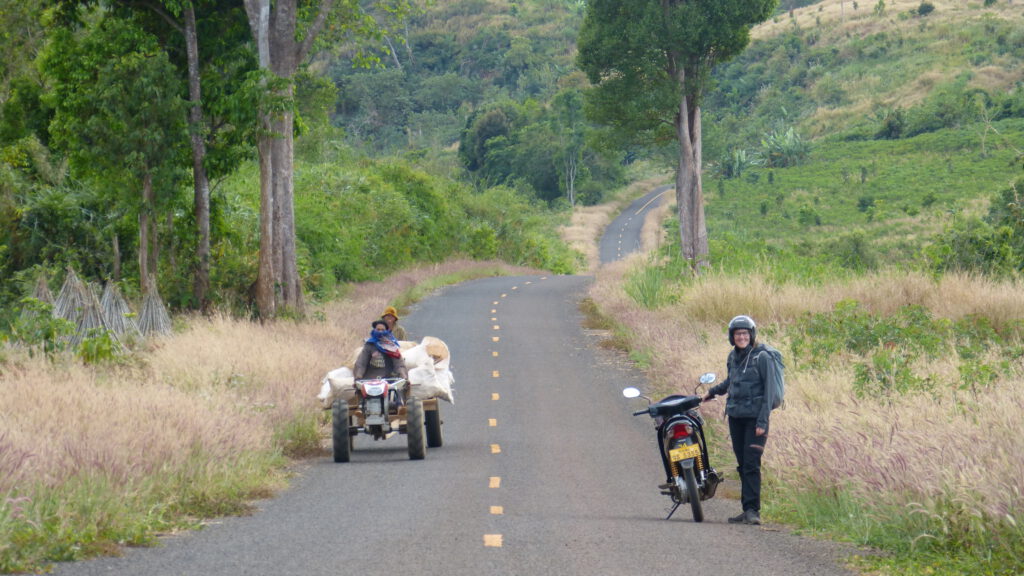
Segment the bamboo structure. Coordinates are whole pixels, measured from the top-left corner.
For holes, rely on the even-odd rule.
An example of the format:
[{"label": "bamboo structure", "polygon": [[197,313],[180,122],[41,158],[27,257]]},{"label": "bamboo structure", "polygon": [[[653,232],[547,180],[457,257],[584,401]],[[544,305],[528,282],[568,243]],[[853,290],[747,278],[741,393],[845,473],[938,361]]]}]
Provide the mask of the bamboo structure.
[{"label": "bamboo structure", "polygon": [[105,330],[110,331],[104,320],[99,301],[93,289],[89,285],[82,281],[72,269],[68,267],[68,274],[54,305],[54,315],[72,322],[76,327],[75,333],[69,337],[69,343],[74,347],[79,346],[83,340],[96,330]]},{"label": "bamboo structure", "polygon": [[139,321],[139,328],[144,335],[148,336],[151,334],[167,334],[171,332],[171,320],[164,304],[158,293],[156,282],[154,276],[149,276],[148,281],[148,288],[145,294]]},{"label": "bamboo structure", "polygon": [[132,339],[141,338],[142,333],[134,318],[134,314],[122,294],[116,283],[112,282],[107,282],[100,302],[102,314],[106,325],[119,339]]}]

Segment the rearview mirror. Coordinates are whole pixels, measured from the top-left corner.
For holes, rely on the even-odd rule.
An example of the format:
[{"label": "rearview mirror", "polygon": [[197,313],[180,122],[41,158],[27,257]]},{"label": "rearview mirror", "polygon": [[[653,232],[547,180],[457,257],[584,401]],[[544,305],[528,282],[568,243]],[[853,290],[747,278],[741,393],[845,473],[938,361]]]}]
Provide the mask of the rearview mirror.
[{"label": "rearview mirror", "polygon": [[634,387],[628,387],[623,390],[623,396],[630,399],[639,397],[641,395],[640,390]]},{"label": "rearview mirror", "polygon": [[717,377],[715,373],[708,372],[702,375],[699,380],[701,384],[705,385],[710,384],[715,381]]}]

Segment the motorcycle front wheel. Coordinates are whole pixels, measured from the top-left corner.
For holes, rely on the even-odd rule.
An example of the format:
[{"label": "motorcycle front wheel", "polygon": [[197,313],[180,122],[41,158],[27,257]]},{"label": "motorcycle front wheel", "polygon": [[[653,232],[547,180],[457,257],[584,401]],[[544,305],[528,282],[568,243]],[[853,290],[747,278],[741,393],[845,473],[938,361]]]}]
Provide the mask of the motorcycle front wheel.
[{"label": "motorcycle front wheel", "polygon": [[703,522],[704,518],[704,514],[698,486],[693,467],[684,469],[684,479],[686,484],[688,497],[691,507],[694,522]]}]

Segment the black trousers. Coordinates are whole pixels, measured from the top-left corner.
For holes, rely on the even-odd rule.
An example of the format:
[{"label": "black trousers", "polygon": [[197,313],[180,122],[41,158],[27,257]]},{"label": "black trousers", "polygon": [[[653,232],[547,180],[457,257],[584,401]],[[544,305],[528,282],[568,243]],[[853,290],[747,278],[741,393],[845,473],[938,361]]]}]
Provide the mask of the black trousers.
[{"label": "black trousers", "polygon": [[738,464],[737,469],[741,483],[741,502],[743,510],[752,510],[760,512],[761,504],[761,460],[767,438],[767,432],[760,436],[756,436],[756,418],[739,418],[729,417],[729,426],[733,449]]}]

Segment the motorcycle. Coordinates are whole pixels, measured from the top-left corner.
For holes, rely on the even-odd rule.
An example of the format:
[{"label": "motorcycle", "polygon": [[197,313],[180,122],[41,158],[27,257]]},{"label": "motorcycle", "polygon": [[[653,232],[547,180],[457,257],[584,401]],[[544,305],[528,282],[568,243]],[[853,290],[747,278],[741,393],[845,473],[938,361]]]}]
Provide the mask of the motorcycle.
[{"label": "motorcycle", "polygon": [[[623,395],[627,398],[643,397],[649,404],[647,409],[633,412],[634,416],[647,415],[654,419],[659,443],[660,453],[668,481],[660,486],[662,493],[671,497],[673,505],[666,518],[670,519],[681,504],[690,503],[694,522],[702,522],[704,518],[702,502],[713,497],[722,478],[710,464],[703,428],[704,420],[696,409],[703,398],[699,395],[672,395],[655,402],[645,396],[634,386],[623,389]],[[716,374],[706,373],[700,377],[700,385],[707,386],[715,381]]]}]

